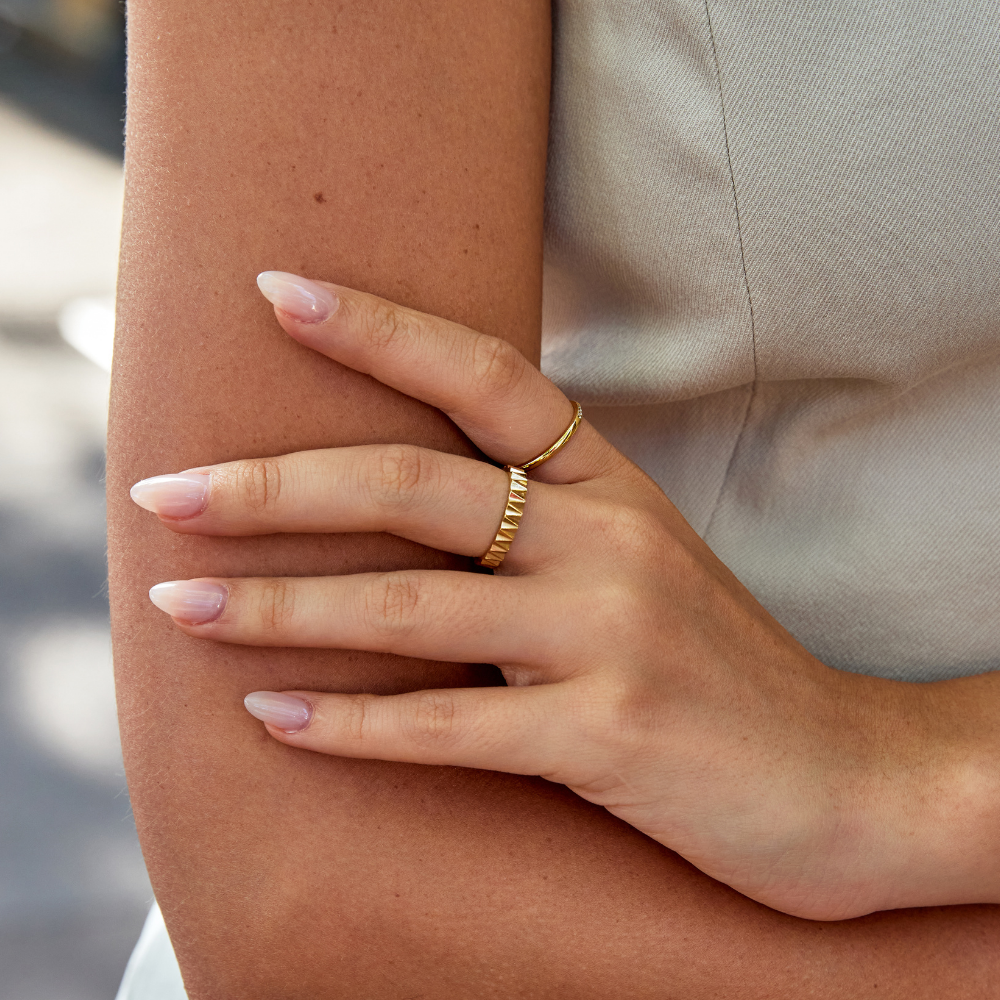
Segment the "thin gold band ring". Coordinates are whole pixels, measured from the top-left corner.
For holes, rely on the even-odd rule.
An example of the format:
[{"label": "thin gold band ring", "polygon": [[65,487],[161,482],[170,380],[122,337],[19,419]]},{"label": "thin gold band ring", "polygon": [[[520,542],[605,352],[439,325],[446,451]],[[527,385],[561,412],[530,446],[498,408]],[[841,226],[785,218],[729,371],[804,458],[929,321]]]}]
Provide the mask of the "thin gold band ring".
[{"label": "thin gold band ring", "polygon": [[527,462],[523,463],[519,466],[525,472],[547,461],[551,458],[568,443],[578,427],[582,419],[583,413],[581,404],[575,401],[570,401],[574,409],[574,415],[570,424],[560,437],[547,449],[539,455]]}]

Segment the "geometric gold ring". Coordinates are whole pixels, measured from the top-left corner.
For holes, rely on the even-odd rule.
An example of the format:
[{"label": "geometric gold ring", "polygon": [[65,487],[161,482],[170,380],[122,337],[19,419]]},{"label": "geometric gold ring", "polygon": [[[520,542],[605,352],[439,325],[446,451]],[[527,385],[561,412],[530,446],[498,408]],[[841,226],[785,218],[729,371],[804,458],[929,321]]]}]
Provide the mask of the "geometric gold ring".
[{"label": "geometric gold ring", "polygon": [[509,465],[506,469],[509,475],[509,489],[507,502],[498,531],[492,544],[483,556],[474,560],[477,564],[490,568],[500,567],[516,535],[523,512],[528,488],[528,480],[523,468]]}]

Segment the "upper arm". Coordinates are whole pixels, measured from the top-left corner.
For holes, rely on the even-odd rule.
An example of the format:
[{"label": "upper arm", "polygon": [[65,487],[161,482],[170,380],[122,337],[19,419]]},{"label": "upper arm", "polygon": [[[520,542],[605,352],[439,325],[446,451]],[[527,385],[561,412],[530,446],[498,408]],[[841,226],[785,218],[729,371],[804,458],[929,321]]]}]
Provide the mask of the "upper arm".
[{"label": "upper arm", "polygon": [[[265,307],[250,293],[257,270],[283,268],[357,287],[512,340],[530,356],[538,356],[542,205],[547,134],[550,48],[547,4],[533,0],[500,3],[439,0],[403,4],[274,0],[265,3],[132,0],[129,11],[129,93],[126,221],[121,289],[126,308],[135,295],[148,304],[153,284],[176,316],[179,296],[191,299],[202,324],[222,321],[228,328],[252,316],[257,326],[270,325]],[[131,333],[126,310],[123,337]]]}]

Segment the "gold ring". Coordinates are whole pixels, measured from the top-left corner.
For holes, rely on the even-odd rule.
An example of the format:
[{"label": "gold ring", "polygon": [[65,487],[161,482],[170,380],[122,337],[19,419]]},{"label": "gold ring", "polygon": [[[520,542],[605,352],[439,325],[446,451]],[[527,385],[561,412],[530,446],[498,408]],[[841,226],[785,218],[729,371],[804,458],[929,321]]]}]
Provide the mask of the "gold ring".
[{"label": "gold ring", "polygon": [[475,560],[477,564],[490,568],[499,567],[506,555],[516,534],[525,504],[528,485],[528,480],[522,467],[506,466],[505,468],[509,475],[509,493],[506,507],[498,530],[491,546],[483,556]]},{"label": "gold ring", "polygon": [[578,402],[570,401],[574,408],[574,417],[568,428],[563,433],[551,446],[536,457],[522,464],[520,468],[526,472],[550,459],[562,448],[567,444],[575,432],[581,421],[583,414],[582,407]]}]

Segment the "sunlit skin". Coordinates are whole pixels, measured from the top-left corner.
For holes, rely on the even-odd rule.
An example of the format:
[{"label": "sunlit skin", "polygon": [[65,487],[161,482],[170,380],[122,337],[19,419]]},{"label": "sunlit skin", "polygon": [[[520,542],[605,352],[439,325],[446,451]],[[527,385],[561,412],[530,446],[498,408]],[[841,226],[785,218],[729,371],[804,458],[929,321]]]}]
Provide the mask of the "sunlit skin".
[{"label": "sunlit skin", "polygon": [[[444,570],[412,570],[316,578],[210,578],[162,583],[150,595],[192,637],[249,645],[347,648],[458,662],[492,662],[501,667],[508,686],[424,691],[392,695],[295,692],[251,694],[248,704],[274,738],[295,747],[335,755],[499,770],[557,781],[684,856],[704,872],[767,905],[800,917],[833,921],[889,908],[1000,901],[998,740],[989,718],[1000,702],[999,674],[917,686],[828,669],[793,639],[729,573],[651,480],[585,423],[564,449],[535,471],[515,543],[496,576]],[[412,446],[382,445],[321,450],[231,463],[145,480],[132,494],[174,531],[187,534],[250,535],[284,532],[388,532],[455,555],[478,556],[490,546],[506,499],[509,476],[496,464]],[[505,342],[356,291],[270,272],[260,279],[284,331],[309,348],[441,410],[491,459],[512,464],[528,461],[559,436],[574,412],[568,398]]]},{"label": "sunlit skin", "polygon": [[[307,348],[283,331],[253,280],[266,267],[335,281],[506,340],[536,365],[540,354],[544,186],[549,124],[550,5],[532,0],[385,2],[130,0],[126,190],[108,443],[109,582],[118,710],[129,794],[146,865],[191,999],[428,1000],[859,1000],[992,1000],[1000,970],[1000,906],[978,905],[896,910],[836,923],[797,919],[755,902],[697,870],[673,852],[555,782],[497,771],[423,766],[305,752],[275,738],[243,708],[243,696],[260,689],[389,694],[498,683],[496,668],[350,650],[243,645],[193,638],[150,603],[146,593],[159,582],[191,578],[316,577],[407,569],[464,569],[469,561],[385,532],[220,536],[174,532],[129,499],[129,488],[143,478],[247,458],[398,443],[469,457],[482,457],[441,412]],[[570,417],[557,393],[550,414],[535,409],[520,425],[514,459],[545,448]],[[505,480],[495,468],[481,498],[493,522],[473,524],[490,541]],[[545,511],[535,484],[511,559],[531,552],[531,518]],[[958,742],[982,733],[980,708],[970,704]],[[563,458],[580,459],[586,423]],[[536,485],[560,469],[555,459],[532,476]],[[455,496],[456,524],[476,506]]]}]

